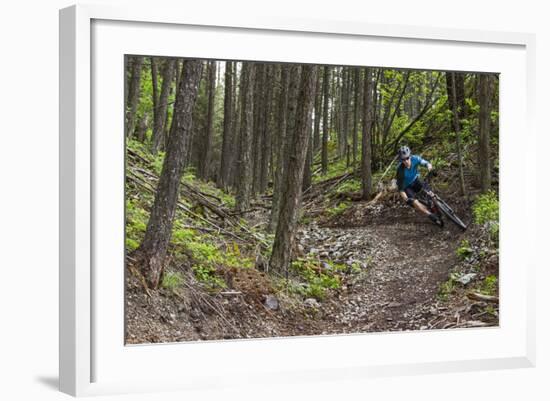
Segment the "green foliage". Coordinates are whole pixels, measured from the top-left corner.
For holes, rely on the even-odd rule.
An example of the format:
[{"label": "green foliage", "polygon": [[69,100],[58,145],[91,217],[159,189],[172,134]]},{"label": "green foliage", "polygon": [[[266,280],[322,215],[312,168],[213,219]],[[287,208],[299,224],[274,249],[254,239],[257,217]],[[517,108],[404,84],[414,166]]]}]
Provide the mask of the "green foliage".
[{"label": "green foliage", "polygon": [[227,245],[225,252],[220,254],[221,258],[220,263],[228,267],[243,268],[245,269],[254,267],[254,261],[252,258],[243,256],[240,251],[238,244],[234,242],[230,245]]},{"label": "green foliage", "polygon": [[292,286],[289,290],[294,291],[307,298],[314,298],[318,300],[322,300],[325,298],[327,290],[340,288],[341,282],[340,276],[338,274],[338,270],[342,270],[346,267],[343,265],[337,265],[331,262],[329,263],[332,269],[322,272],[316,260],[299,258],[291,263],[291,270],[306,282],[302,286]]},{"label": "green foliage", "polygon": [[173,291],[180,287],[183,283],[183,277],[181,273],[177,272],[165,272],[161,283],[161,287],[169,290]]},{"label": "green foliage", "polygon": [[357,262],[353,262],[349,268],[350,273],[355,274],[356,274],[360,273],[362,269],[361,268],[360,264]]},{"label": "green foliage", "polygon": [[[152,92],[153,94],[152,84],[150,64],[147,59],[143,64],[142,69],[142,78],[140,81],[140,95],[137,110],[137,121],[144,117],[150,122],[152,121],[153,117],[152,113],[153,107]],[[149,79],[142,79],[145,77]]]},{"label": "green foliage", "polygon": [[204,193],[209,194],[221,200],[223,205],[230,208],[234,208],[235,204],[235,197],[231,194],[224,191],[215,186],[215,184],[211,182],[207,182],[197,178],[196,176],[196,172],[194,167],[188,167],[184,172],[182,179],[182,181],[188,184],[192,185]]},{"label": "green foliage", "polygon": [[458,277],[458,273],[451,273],[451,274],[448,280],[442,283],[439,288],[437,296],[439,300],[444,301],[448,301],[450,295],[455,291],[456,285],[456,281]]},{"label": "green foliage", "polygon": [[226,283],[222,278],[217,275],[217,271],[213,266],[207,265],[193,265],[193,271],[196,278],[201,282],[212,288],[226,288]]},{"label": "green foliage", "polygon": [[460,133],[461,137],[461,141],[464,145],[478,142],[477,130],[478,130],[478,120],[462,119],[460,121],[462,129]]},{"label": "green foliage", "polygon": [[343,213],[344,212],[351,206],[349,202],[339,202],[335,207],[327,209],[326,212],[330,217],[334,217]]},{"label": "green foliage", "polygon": [[175,229],[172,234],[172,242],[175,244],[181,245],[185,245],[191,241],[193,240],[196,235],[196,232],[192,229],[181,228],[179,229]]},{"label": "green foliage", "polygon": [[478,196],[473,206],[474,219],[476,223],[481,225],[487,222],[499,220],[499,203],[496,192],[490,191],[485,194]]},{"label": "green foliage", "polygon": [[[445,168],[450,166],[450,163],[448,159],[444,157],[437,155],[432,156],[426,155],[426,156],[430,161],[433,167],[437,170]],[[441,184],[439,182],[438,184],[438,188],[441,188]]]},{"label": "green foliage", "polygon": [[[322,174],[314,175],[312,180],[314,184],[315,183],[335,177],[344,174],[344,173],[353,171],[353,169],[350,165],[349,168],[346,164],[346,159],[342,158],[333,162],[329,162],[327,172],[327,174],[323,175]],[[329,156],[332,153],[336,153],[336,148],[333,152],[329,152]]]},{"label": "green foliage", "polygon": [[476,224],[488,226],[490,237],[493,241],[497,242],[499,237],[499,203],[497,195],[495,191],[490,191],[485,194],[478,196],[475,201],[473,207],[474,220]]},{"label": "green foliage", "polygon": [[236,203],[235,196],[232,195],[223,191],[219,191],[219,194],[222,201],[226,206],[230,208],[234,208]]},{"label": "green foliage", "polygon": [[194,167],[189,167],[185,169],[183,176],[183,180],[193,185],[196,179],[196,172]]},{"label": "green foliage", "polygon": [[473,113],[478,114],[479,112],[479,106],[475,98],[471,97],[473,98],[466,97],[465,99],[466,107]]},{"label": "green foliage", "polygon": [[225,249],[221,249],[214,241],[216,239],[206,235],[201,235],[192,229],[184,228],[178,223],[174,229],[172,236],[172,243],[176,255],[186,255],[191,258],[192,269],[197,279],[204,284],[212,288],[225,288],[226,284],[219,273],[221,266],[239,268],[251,268],[255,265],[252,258],[242,255],[239,247],[237,243],[226,244]]},{"label": "green foliage", "polygon": [[496,294],[497,293],[498,285],[498,278],[494,275],[489,275],[484,279],[479,288],[479,292],[486,295],[490,295],[492,296]]},{"label": "green foliage", "polygon": [[461,243],[459,247],[456,251],[457,257],[458,255],[461,259],[465,259],[467,258],[473,254],[473,250],[468,240],[464,239]]},{"label": "green foliage", "polygon": [[145,232],[149,215],[139,204],[136,200],[126,200],[126,235],[125,244],[127,249],[131,251],[137,249],[142,239]]},{"label": "green foliage", "polygon": [[224,289],[226,285],[222,278],[218,274],[218,265],[223,262],[222,254],[215,245],[206,241],[203,237],[197,236],[184,244],[185,248],[191,255],[193,265],[192,268],[196,278],[201,282],[212,288],[220,287]]},{"label": "green foliage", "polygon": [[154,171],[159,177],[161,173],[164,161],[165,153],[161,151],[159,151],[153,160],[152,164]]},{"label": "green foliage", "polygon": [[336,194],[337,193],[356,192],[361,191],[362,187],[361,185],[361,181],[358,179],[354,178],[352,179],[346,180],[337,186],[336,190]]},{"label": "green foliage", "polygon": [[497,312],[495,308],[492,304],[488,304],[485,308],[485,312],[491,315],[496,316],[497,316]]},{"label": "green foliage", "polygon": [[129,138],[131,139],[127,139],[127,148],[130,149],[138,154],[142,157],[148,160],[150,159],[150,155],[149,151],[144,143],[138,141],[134,138]]},{"label": "green foliage", "polygon": [[138,248],[139,246],[139,242],[131,238],[126,237],[125,244],[127,250],[130,251],[132,251]]},{"label": "green foliage", "polygon": [[185,245],[187,249],[192,253],[193,259],[200,263],[210,264],[217,263],[221,261],[221,254],[215,245],[207,242],[197,241],[191,241]]}]

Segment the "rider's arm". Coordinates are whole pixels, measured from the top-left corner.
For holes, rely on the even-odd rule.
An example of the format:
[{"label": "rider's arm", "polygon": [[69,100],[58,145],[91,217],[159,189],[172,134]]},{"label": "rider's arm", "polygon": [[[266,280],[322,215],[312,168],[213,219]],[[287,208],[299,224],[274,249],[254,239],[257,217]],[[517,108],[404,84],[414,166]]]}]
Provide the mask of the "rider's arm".
[{"label": "rider's arm", "polygon": [[433,167],[431,164],[431,163],[419,156],[418,155],[420,165],[427,167],[428,171],[431,171]]},{"label": "rider's arm", "polygon": [[399,193],[403,200],[406,201],[407,201],[408,197],[406,193],[407,192],[401,191]]}]

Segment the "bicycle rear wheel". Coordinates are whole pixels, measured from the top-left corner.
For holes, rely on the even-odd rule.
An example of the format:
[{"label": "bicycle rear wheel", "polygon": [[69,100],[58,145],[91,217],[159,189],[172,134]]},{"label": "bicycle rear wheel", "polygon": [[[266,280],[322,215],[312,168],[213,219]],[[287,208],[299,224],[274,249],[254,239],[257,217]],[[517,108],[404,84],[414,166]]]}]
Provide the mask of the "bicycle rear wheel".
[{"label": "bicycle rear wheel", "polygon": [[448,217],[451,221],[464,230],[466,230],[467,227],[456,214],[450,206],[440,198],[438,196],[437,199],[434,199],[440,211]]}]

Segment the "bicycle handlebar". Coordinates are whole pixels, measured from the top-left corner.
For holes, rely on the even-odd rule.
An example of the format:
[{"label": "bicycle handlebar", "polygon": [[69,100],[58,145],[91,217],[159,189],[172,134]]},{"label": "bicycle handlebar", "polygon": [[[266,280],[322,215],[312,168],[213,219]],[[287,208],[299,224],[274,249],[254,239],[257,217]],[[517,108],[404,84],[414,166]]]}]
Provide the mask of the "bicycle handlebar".
[{"label": "bicycle handlebar", "polygon": [[433,169],[430,171],[429,171],[425,178],[425,181],[429,181],[432,177],[436,177],[437,176],[437,172]]}]

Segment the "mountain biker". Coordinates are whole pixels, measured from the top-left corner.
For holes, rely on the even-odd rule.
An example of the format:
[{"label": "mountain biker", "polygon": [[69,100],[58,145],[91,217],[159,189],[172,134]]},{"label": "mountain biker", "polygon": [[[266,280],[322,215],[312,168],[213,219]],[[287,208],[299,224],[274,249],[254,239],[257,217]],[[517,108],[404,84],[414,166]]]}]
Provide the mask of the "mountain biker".
[{"label": "mountain biker", "polygon": [[432,222],[441,226],[442,222],[436,214],[430,212],[425,205],[420,202],[416,199],[416,194],[424,188],[417,169],[419,165],[427,167],[428,171],[432,170],[432,165],[421,157],[417,155],[411,155],[411,150],[406,146],[402,146],[398,152],[399,165],[396,174],[396,179],[399,192],[403,200],[410,206],[414,208],[421,213],[429,217]]}]

